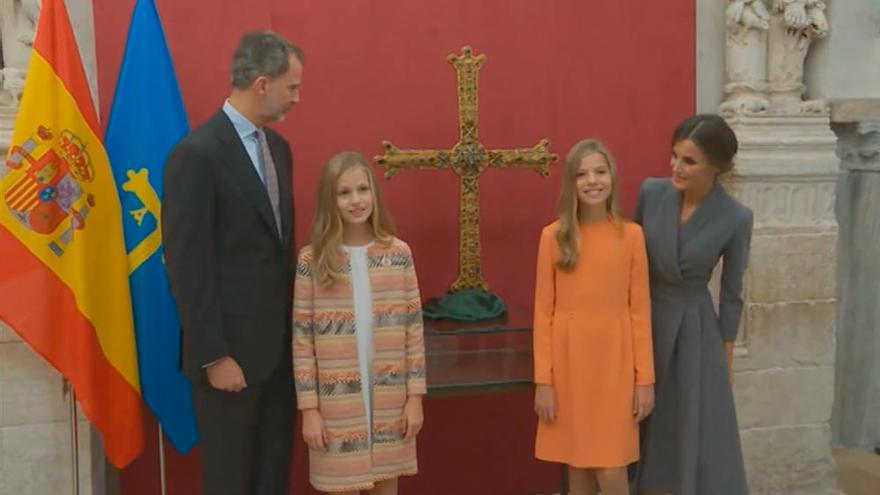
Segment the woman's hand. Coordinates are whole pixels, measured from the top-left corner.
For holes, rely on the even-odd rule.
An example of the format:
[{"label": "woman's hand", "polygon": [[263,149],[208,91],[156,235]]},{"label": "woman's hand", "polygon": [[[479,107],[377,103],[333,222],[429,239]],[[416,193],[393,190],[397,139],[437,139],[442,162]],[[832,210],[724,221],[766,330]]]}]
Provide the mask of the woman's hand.
[{"label": "woman's hand", "polygon": [[535,403],[534,407],[536,413],[541,420],[547,423],[554,423],[556,415],[555,406],[555,392],[552,385],[539,384],[536,386],[535,397]]},{"label": "woman's hand", "polygon": [[633,401],[633,414],[639,422],[643,421],[646,417],[650,415],[653,410],[655,401],[654,390],[654,385],[650,384],[651,385],[636,385],[635,387]]},{"label": "woman's hand", "polygon": [[321,414],[317,409],[308,409],[302,411],[303,421],[303,437],[305,441],[311,449],[317,450],[322,452],[326,451],[326,432]]},{"label": "woman's hand", "polygon": [[405,440],[409,440],[415,438],[420,431],[423,425],[424,415],[423,417],[422,399],[422,395],[418,395],[408,397],[404,409],[404,426]]}]

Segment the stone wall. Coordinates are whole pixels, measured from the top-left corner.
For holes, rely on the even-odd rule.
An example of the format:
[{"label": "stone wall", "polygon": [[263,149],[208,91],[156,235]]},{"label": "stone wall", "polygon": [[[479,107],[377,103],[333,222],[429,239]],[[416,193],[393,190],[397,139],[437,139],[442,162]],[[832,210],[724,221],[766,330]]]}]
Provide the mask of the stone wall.
[{"label": "stone wall", "polygon": [[828,4],[829,20],[833,34],[828,38],[827,43],[817,46],[808,63],[806,80],[811,94],[834,100],[843,100],[857,98],[880,98],[880,0],[826,0]]},{"label": "stone wall", "polygon": [[[842,122],[833,126],[839,138],[839,154],[842,160],[842,173],[838,187],[837,215],[841,230],[839,279],[840,309],[838,320],[838,350],[836,399],[833,424],[836,442],[844,446],[869,450],[880,446],[880,263],[877,258],[880,253],[880,110],[874,114],[875,121],[853,121],[843,111],[838,115]],[[871,105],[859,104],[863,109]]]},{"label": "stone wall", "polygon": [[[880,281],[880,201],[880,11],[879,0],[825,0],[829,32],[826,38],[812,41],[804,66],[805,97],[829,102],[838,157],[832,157],[827,115],[821,104],[812,105],[813,116],[825,118],[822,124],[772,122],[772,116],[808,117],[801,112],[780,111],[771,104],[755,118],[733,119],[744,146],[739,161],[741,175],[728,183],[756,213],[756,230],[747,290],[747,304],[741,341],[737,349],[737,400],[750,480],[755,493],[808,493],[831,489],[828,442],[871,450],[880,444]],[[725,15],[731,0],[697,0],[697,110],[712,113],[725,98],[723,84],[729,82],[728,31]],[[770,46],[754,56],[767,56],[775,48]],[[804,133],[794,131],[798,126],[814,130]],[[771,12],[776,0],[764,0]],[[842,161],[839,173],[832,165]]]},{"label": "stone wall", "polygon": [[[70,493],[72,484],[69,409],[69,403],[63,391],[62,378],[4,325],[0,322],[0,495],[38,495]],[[92,453],[93,442],[91,428],[82,416],[78,415],[80,474],[80,494],[93,494]]]},{"label": "stone wall", "polygon": [[695,105],[698,112],[715,113],[723,99],[723,88],[725,81],[725,10],[727,6],[726,0],[696,0],[696,68],[697,74],[696,97]]},{"label": "stone wall", "polygon": [[741,144],[737,160],[737,175],[728,180],[728,189],[754,210],[755,224],[745,292],[746,303],[740,342],[735,361],[735,392],[748,479],[753,495],[812,494],[835,493],[830,423],[834,386],[836,291],[836,267],[838,232],[833,209],[839,162],[835,155],[836,140],[827,116],[740,116],[730,120]]}]

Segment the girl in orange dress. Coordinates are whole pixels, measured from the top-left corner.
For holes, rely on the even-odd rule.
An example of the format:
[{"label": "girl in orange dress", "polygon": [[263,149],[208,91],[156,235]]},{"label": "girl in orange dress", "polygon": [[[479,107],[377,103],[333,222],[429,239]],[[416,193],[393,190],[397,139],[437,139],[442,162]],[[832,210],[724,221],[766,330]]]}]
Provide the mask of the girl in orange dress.
[{"label": "girl in orange dress", "polygon": [[622,219],[617,210],[617,176],[612,157],[606,148],[597,140],[584,140],[574,145],[567,157],[558,207],[559,219],[543,229],[538,250],[534,324],[535,410],[539,418],[535,451],[537,459],[567,464],[572,495],[597,494],[597,487],[605,495],[629,495],[626,466],[639,459],[639,423],[652,411],[654,377],[647,259],[642,231],[638,225]]}]

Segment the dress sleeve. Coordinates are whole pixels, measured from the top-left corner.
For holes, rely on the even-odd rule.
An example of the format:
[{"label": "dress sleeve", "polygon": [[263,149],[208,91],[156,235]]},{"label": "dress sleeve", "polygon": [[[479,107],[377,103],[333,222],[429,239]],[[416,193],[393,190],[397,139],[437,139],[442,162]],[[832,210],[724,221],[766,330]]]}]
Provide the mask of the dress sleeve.
[{"label": "dress sleeve", "polygon": [[736,340],[743,307],[742,293],[744,276],[748,261],[753,224],[753,216],[751,211],[747,209],[747,215],[741,221],[736,231],[722,252],[723,260],[719,304],[719,324],[722,338],[726,343]]},{"label": "dress sleeve", "polygon": [[421,395],[425,394],[427,390],[426,377],[426,368],[423,319],[420,292],[412,254],[407,248],[408,260],[405,267],[405,292],[407,312],[406,322],[405,350],[406,354],[406,387],[408,396]]},{"label": "dress sleeve", "polygon": [[555,298],[555,270],[552,245],[555,241],[552,228],[546,228],[542,233],[538,249],[534,306],[533,345],[534,369],[534,378],[536,384],[553,385],[552,340],[552,323],[554,314]]},{"label": "dress sleeve", "polygon": [[643,232],[640,227],[634,225],[632,240],[631,253],[629,304],[631,325],[633,336],[633,351],[635,371],[635,384],[640,385],[646,385],[653,384],[655,380],[653,353],[651,319],[651,307],[649,283],[648,264]]}]

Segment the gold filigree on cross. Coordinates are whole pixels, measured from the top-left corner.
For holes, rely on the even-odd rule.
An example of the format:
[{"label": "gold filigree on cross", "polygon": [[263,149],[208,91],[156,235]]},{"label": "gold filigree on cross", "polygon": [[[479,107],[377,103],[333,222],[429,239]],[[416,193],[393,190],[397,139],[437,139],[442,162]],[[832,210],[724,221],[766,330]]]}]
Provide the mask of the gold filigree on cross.
[{"label": "gold filigree on cross", "polygon": [[449,288],[453,292],[468,289],[488,289],[488,284],[482,276],[480,253],[478,177],[486,167],[529,167],[546,177],[549,173],[549,164],[558,160],[558,155],[549,152],[550,140],[544,139],[531,148],[488,150],[478,141],[478,72],[487,59],[484,54],[474,56],[471,47],[464,46],[460,55],[449,54],[448,60],[457,73],[460,138],[458,142],[449,150],[401,150],[388,141],[383,141],[384,155],[375,157],[376,163],[384,167],[384,176],[389,179],[401,170],[435,168],[450,168],[460,177],[459,248],[459,275]]}]

